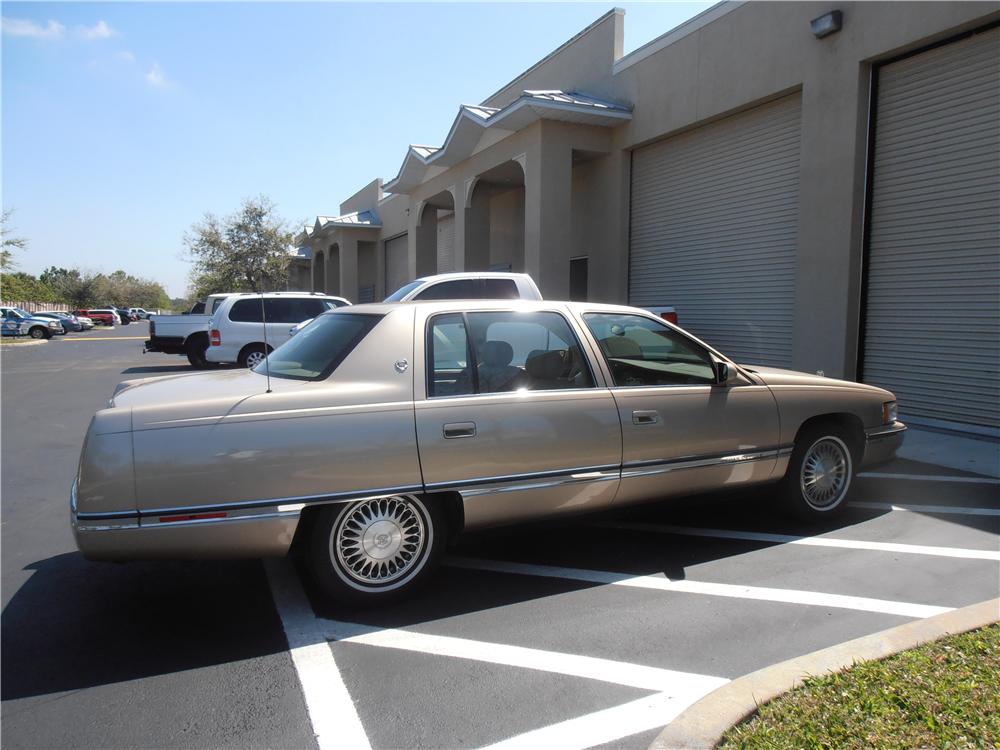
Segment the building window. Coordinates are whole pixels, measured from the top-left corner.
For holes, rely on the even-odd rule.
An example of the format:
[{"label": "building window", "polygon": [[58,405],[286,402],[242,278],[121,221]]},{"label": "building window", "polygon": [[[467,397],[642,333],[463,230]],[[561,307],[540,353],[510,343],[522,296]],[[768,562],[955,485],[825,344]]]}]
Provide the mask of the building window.
[{"label": "building window", "polygon": [[584,256],[570,259],[570,288],[569,297],[571,301],[587,301],[588,297],[589,269],[588,257]]}]

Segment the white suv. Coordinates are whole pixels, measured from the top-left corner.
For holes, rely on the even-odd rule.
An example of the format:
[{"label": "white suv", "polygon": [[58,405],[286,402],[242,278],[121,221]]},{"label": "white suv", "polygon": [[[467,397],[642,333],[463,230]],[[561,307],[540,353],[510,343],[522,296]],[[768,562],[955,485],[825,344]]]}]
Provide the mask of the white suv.
[{"label": "white suv", "polygon": [[278,347],[288,339],[290,325],[315,317],[328,310],[351,304],[345,298],[302,292],[271,292],[262,294],[236,294],[226,297],[215,309],[209,322],[209,334],[210,344],[205,353],[207,361],[217,363],[237,363],[243,367],[253,367],[260,363],[270,351]]}]

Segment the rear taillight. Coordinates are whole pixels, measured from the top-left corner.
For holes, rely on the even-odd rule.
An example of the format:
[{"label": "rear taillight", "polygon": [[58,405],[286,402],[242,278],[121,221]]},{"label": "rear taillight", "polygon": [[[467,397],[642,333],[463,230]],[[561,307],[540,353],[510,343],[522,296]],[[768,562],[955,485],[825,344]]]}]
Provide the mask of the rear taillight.
[{"label": "rear taillight", "polygon": [[221,346],[221,338],[220,331],[214,328],[210,333],[211,346]]},{"label": "rear taillight", "polygon": [[678,317],[676,311],[671,311],[667,312],[662,312],[660,315],[661,318],[673,324],[678,324]]}]

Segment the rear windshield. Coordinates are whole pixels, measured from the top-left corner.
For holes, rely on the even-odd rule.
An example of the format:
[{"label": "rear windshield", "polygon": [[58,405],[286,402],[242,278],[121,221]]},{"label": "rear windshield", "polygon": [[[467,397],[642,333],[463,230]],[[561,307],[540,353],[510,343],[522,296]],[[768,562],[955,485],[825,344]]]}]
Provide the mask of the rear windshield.
[{"label": "rear windshield", "polygon": [[361,340],[367,335],[382,317],[377,315],[345,313],[322,315],[269,355],[266,361],[255,367],[253,371],[264,376],[269,366],[271,377],[301,380],[318,380],[327,378]]}]

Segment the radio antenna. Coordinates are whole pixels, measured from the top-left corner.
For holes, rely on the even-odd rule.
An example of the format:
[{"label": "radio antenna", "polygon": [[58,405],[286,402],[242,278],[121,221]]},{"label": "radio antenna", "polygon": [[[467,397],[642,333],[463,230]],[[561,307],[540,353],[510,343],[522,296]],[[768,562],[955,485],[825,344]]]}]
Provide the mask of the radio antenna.
[{"label": "radio antenna", "polygon": [[264,357],[266,381],[266,389],[265,393],[269,394],[272,392],[271,388],[268,350],[269,348],[267,338],[266,318],[263,287],[263,269],[261,269],[260,282],[258,289],[262,319],[262,323],[264,344]]}]

